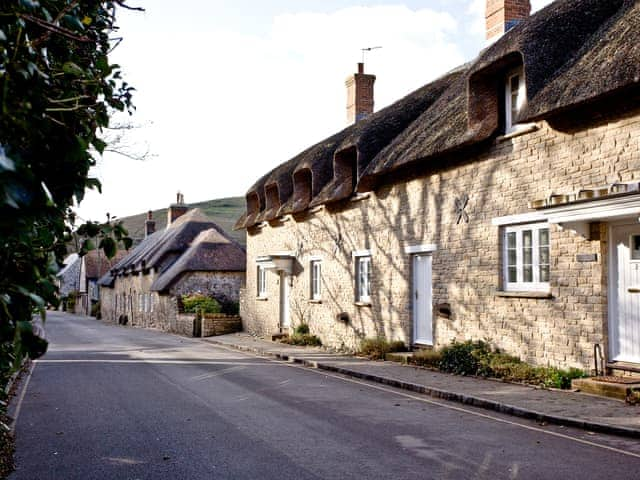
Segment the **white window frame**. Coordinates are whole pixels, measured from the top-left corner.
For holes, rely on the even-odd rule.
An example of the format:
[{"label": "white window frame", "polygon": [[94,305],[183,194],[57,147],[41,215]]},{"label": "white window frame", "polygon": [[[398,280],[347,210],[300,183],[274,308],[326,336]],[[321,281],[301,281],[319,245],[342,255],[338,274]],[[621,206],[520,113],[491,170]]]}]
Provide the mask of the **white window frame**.
[{"label": "white window frame", "polygon": [[[371,271],[372,258],[370,252],[354,252],[355,264],[356,290],[356,301],[363,303],[370,303],[371,299],[371,291],[372,269]],[[366,274],[362,277],[361,273],[365,269]]]},{"label": "white window frame", "polygon": [[[539,232],[542,230],[548,230],[549,246],[550,249],[551,234],[548,222],[533,223],[508,226],[504,226],[502,232],[502,244],[503,274],[502,278],[504,291],[518,291],[522,292],[533,291],[537,291],[546,292],[550,291],[550,282],[540,282],[540,255]],[[532,270],[533,282],[526,282],[523,279],[524,275],[523,250],[523,231],[532,231]],[[508,234],[516,233],[516,260],[517,282],[509,282]],[[549,266],[552,260],[549,258]]]},{"label": "white window frame", "polygon": [[258,298],[267,298],[267,276],[266,278],[267,269],[261,265],[257,265],[257,294]]},{"label": "white window frame", "polygon": [[516,111],[520,112],[525,103],[526,97],[526,85],[524,79],[524,68],[521,66],[508,72],[505,83],[505,100],[504,104],[505,108],[505,134],[509,134],[518,130],[523,125],[515,123],[512,114],[513,107],[512,103],[511,80],[518,75],[519,79],[518,95],[517,100]]},{"label": "white window frame", "polygon": [[310,264],[310,282],[311,286],[310,293],[311,300],[321,300],[322,286],[321,287],[322,279],[322,260],[318,259],[311,259]]}]

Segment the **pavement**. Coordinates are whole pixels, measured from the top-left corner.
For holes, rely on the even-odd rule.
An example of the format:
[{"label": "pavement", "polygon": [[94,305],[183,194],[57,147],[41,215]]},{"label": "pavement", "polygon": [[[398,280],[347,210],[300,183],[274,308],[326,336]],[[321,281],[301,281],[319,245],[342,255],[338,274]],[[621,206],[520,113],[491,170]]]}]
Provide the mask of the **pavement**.
[{"label": "pavement", "polygon": [[634,438],[640,438],[640,406],[629,405],[622,401],[579,392],[540,388],[475,377],[459,376],[439,372],[428,369],[386,361],[373,361],[351,356],[330,353],[320,348],[292,346],[255,337],[245,333],[203,338],[206,342],[260,355],[301,364],[306,366],[349,376],[443,399],[542,422],[583,429],[588,431]]}]

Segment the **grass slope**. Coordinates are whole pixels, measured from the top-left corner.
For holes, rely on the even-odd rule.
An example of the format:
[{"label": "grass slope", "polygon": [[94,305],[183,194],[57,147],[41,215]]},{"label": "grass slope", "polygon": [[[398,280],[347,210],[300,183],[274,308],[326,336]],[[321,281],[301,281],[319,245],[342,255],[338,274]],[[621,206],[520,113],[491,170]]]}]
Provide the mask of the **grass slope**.
[{"label": "grass slope", "polygon": [[[216,199],[198,203],[189,204],[190,207],[200,209],[214,222],[222,228],[233,238],[242,245],[246,245],[245,230],[234,231],[233,226],[240,216],[244,213],[245,207],[245,201],[244,197],[230,197],[228,198]],[[147,212],[132,216],[120,218],[129,233],[129,236],[137,243],[144,238],[144,229]],[[167,209],[163,209],[153,210],[153,217],[156,222],[156,230],[166,229]]]}]

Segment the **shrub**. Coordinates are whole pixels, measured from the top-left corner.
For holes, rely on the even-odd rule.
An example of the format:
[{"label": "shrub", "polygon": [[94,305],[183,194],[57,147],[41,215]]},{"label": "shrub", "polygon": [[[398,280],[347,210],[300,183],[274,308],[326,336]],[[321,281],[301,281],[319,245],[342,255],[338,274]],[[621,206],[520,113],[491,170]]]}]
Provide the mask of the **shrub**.
[{"label": "shrub", "polygon": [[228,315],[238,315],[239,313],[239,304],[238,302],[228,301],[220,301],[221,311],[221,313]]},{"label": "shrub", "polygon": [[374,338],[367,338],[362,340],[359,354],[374,360],[384,359],[386,354],[391,352],[406,351],[406,345],[401,341],[388,342],[384,337],[376,337]]},{"label": "shrub", "polygon": [[462,375],[487,375],[491,372],[488,367],[489,363],[490,348],[486,342],[480,341],[467,341],[462,343],[454,342],[441,350],[442,358],[438,367],[444,372]]},{"label": "shrub", "polygon": [[295,333],[288,337],[283,337],[280,341],[284,343],[292,345],[305,346],[321,346],[322,344],[321,340],[317,336],[306,333],[305,334]]},{"label": "shrub", "polygon": [[295,329],[295,333],[301,335],[309,334],[310,332],[309,325],[305,323],[300,323]]},{"label": "shrub", "polygon": [[99,301],[91,305],[91,316],[95,317],[97,319],[101,319],[101,305]]},{"label": "shrub", "polygon": [[69,312],[73,313],[75,309],[76,304],[78,295],[78,292],[73,291],[69,293],[69,294],[66,298],[66,300],[64,304],[64,308]]},{"label": "shrub", "polygon": [[584,371],[574,368],[570,368],[566,370],[550,367],[544,369],[545,371],[544,386],[565,389],[571,388],[571,380],[575,378],[583,378],[587,375]]},{"label": "shrub", "polygon": [[425,367],[435,368],[439,368],[440,361],[442,360],[442,355],[440,351],[423,349],[418,351],[414,352],[413,356],[409,358],[409,362],[413,364]]},{"label": "shrub", "polygon": [[217,313],[221,313],[221,307],[218,301],[213,298],[197,294],[195,295],[182,296],[183,311],[186,313],[200,313],[204,314]]}]

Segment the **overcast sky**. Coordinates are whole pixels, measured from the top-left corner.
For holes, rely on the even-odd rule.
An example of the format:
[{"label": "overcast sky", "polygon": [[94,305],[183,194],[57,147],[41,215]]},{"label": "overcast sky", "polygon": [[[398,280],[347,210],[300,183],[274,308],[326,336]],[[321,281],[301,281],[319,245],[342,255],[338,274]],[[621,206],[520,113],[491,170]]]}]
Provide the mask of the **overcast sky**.
[{"label": "overcast sky", "polygon": [[[142,163],[107,152],[93,172],[103,183],[103,195],[90,191],[78,210],[82,219],[104,220],[106,212],[121,217],[167,206],[180,189],[188,203],[243,194],[259,177],[304,149],[347,126],[345,78],[355,71],[363,47],[383,46],[365,56],[366,72],[376,74],[375,97],[376,111],[475,56],[484,45],[484,0],[181,0],[131,0],[127,3],[146,7],[146,13],[121,12],[119,22],[124,39],[111,58],[123,67],[126,80],[137,88],[134,100],[138,110],[128,121],[140,127],[130,131],[127,142],[140,152],[148,148],[153,155]],[[552,0],[531,0],[534,12],[547,5]]]}]

